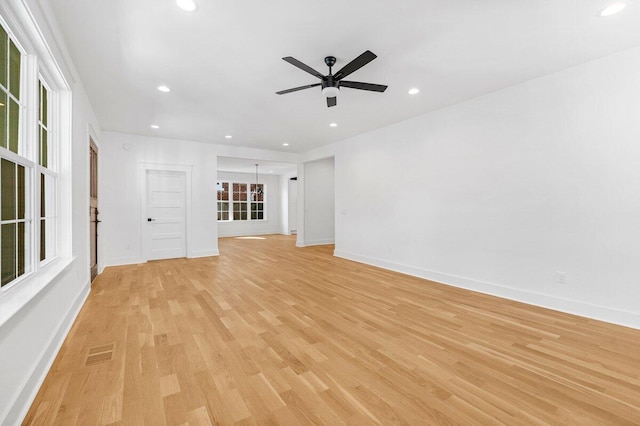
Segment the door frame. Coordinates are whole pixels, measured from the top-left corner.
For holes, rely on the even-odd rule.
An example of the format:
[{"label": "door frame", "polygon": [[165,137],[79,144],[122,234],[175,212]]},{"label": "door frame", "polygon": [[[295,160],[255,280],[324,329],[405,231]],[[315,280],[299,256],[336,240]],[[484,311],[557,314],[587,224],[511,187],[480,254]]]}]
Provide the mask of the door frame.
[{"label": "door frame", "polygon": [[[87,123],[85,164],[86,166],[86,193],[87,195],[85,212],[89,212],[91,204],[90,199],[90,144],[92,140],[97,149],[98,153],[97,160],[97,165],[98,173],[97,177],[98,185],[98,208],[100,208],[100,195],[102,192],[102,168],[101,164],[102,162],[100,153],[101,151],[101,143],[97,133],[91,123]],[[89,274],[88,280],[91,281],[90,265],[91,247],[91,238],[90,215],[87,215],[88,220],[86,224],[87,235],[86,240],[86,249],[87,257],[86,269]],[[97,247],[97,274],[100,275],[104,270],[103,251],[103,243],[98,233],[96,245]]]},{"label": "door frame", "polygon": [[[98,224],[100,223],[99,216],[99,193],[98,189],[99,183],[99,149],[92,137],[89,137],[89,155],[90,159],[89,164],[89,232],[90,246],[89,255],[90,277],[92,283],[100,272],[99,266],[99,257],[100,253],[99,246],[99,237]],[[93,196],[94,172],[94,165],[92,157],[95,150],[95,198]],[[92,264],[92,259],[95,253],[95,264]],[[95,223],[95,227],[92,229],[92,223]],[[91,243],[95,237],[95,243]],[[95,206],[92,204],[95,199]],[[93,210],[95,208],[95,217]]]},{"label": "door frame", "polygon": [[145,227],[147,223],[147,171],[159,171],[183,173],[185,177],[185,236],[186,258],[192,257],[192,250],[191,246],[192,236],[192,193],[191,189],[192,183],[192,165],[186,165],[162,164],[144,163],[139,163],[139,193],[142,201],[140,210],[139,223],[140,223],[141,247],[142,261],[147,262],[150,257],[150,246],[148,238],[148,234]]}]

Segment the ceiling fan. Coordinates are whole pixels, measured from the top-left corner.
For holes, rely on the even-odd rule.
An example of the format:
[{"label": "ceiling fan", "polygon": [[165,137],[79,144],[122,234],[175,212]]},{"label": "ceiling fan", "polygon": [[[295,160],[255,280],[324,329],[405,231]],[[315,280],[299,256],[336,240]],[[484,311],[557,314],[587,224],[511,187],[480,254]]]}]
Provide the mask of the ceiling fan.
[{"label": "ceiling fan", "polygon": [[370,62],[378,56],[367,50],[334,74],[332,74],[332,68],[336,62],[335,56],[328,56],[324,58],[324,62],[329,68],[329,74],[325,76],[307,65],[290,56],[281,59],[320,79],[322,82],[276,92],[276,94],[281,95],[309,88],[322,86],[322,93],[326,98],[328,108],[337,105],[337,96],[340,92],[340,88],[342,87],[379,92],[384,92],[388,86],[376,84],[348,81],[342,79],[346,77]]}]

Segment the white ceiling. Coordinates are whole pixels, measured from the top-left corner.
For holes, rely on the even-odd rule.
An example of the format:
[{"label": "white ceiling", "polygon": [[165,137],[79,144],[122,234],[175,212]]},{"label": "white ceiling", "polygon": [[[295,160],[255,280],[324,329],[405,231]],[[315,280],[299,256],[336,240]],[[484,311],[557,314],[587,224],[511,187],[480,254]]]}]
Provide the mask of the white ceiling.
[{"label": "white ceiling", "polygon": [[[632,3],[621,13],[604,19],[598,13],[609,2],[604,0],[457,0],[361,0],[312,2],[308,0],[197,0],[200,9],[190,14],[177,8],[174,0],[49,0],[103,130],[295,152],[302,152],[587,61],[640,44],[640,2]],[[325,74],[324,56],[333,55],[338,59],[334,72],[367,49],[378,55],[377,59],[350,76],[351,80],[390,85],[384,94],[343,88],[337,107],[327,108],[318,88],[278,96],[273,92],[319,81],[280,59],[290,55]],[[161,93],[155,88],[163,83],[171,87],[171,93]],[[416,96],[407,95],[408,89],[415,86],[422,91]],[[329,122],[339,123],[337,128],[329,128]]]},{"label": "white ceiling", "polygon": [[258,172],[260,176],[269,174],[274,175],[280,175],[293,173],[297,173],[297,164],[293,163],[287,163],[268,161],[260,161],[252,159],[248,159],[225,157],[218,157],[218,171],[233,172],[255,174],[256,170],[255,164],[258,164]]}]

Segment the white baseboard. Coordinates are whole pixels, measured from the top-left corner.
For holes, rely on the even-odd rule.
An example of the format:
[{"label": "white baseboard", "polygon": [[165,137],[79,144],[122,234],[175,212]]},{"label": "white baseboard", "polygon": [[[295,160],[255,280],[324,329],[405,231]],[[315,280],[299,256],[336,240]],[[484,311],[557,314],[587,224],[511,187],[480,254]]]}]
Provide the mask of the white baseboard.
[{"label": "white baseboard", "polygon": [[460,288],[466,289],[533,305],[585,317],[633,328],[640,329],[640,314],[558,297],[514,288],[496,284],[410,266],[359,255],[341,250],[334,250],[334,256],[374,266],[413,276]]},{"label": "white baseboard", "polygon": [[282,234],[283,233],[279,230],[268,230],[264,231],[252,232],[228,233],[220,233],[219,231],[218,237],[221,238],[240,237],[247,236],[270,235]]},{"label": "white baseboard", "polygon": [[297,247],[304,247],[320,245],[325,245],[334,244],[336,240],[332,239],[322,239],[320,240],[315,240],[297,241],[296,244]]},{"label": "white baseboard", "polygon": [[114,266],[119,266],[135,264],[146,263],[146,261],[138,257],[119,257],[121,258],[116,258],[105,260],[105,267]]},{"label": "white baseboard", "polygon": [[84,304],[90,292],[91,286],[90,281],[87,281],[83,288],[69,308],[63,320],[47,346],[43,350],[40,360],[27,380],[7,413],[6,417],[0,421],[1,424],[13,425],[21,423],[29,410],[53,363],[80,310]]},{"label": "white baseboard", "polygon": [[197,258],[206,257],[219,256],[220,254],[218,249],[214,249],[210,250],[205,250],[197,251],[190,253],[189,258]]}]

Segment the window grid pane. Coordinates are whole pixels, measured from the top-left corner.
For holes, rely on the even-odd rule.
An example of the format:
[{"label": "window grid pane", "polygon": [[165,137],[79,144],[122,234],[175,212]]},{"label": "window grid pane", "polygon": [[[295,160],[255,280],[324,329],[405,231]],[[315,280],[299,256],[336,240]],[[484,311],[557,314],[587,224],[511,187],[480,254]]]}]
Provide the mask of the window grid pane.
[{"label": "window grid pane", "polygon": [[228,201],[229,199],[229,183],[227,182],[222,182],[221,185],[222,186],[222,190],[217,191],[217,199],[220,201]]},{"label": "window grid pane", "polygon": [[40,223],[40,261],[43,261],[46,257],[46,231],[45,220],[41,218]]},{"label": "window grid pane", "polygon": [[0,219],[3,221],[12,220],[16,220],[16,164],[6,159],[2,159],[0,166],[1,192],[1,212]]},{"label": "window grid pane", "polygon": [[17,244],[16,239],[16,223],[10,223],[8,224],[4,224],[0,227],[2,258],[0,266],[1,274],[1,285],[3,286],[14,280],[17,276],[16,259]]},{"label": "window grid pane", "polygon": [[26,188],[25,175],[26,171],[24,166],[18,164],[17,177],[17,219],[25,219],[26,207],[26,198],[25,200]]},{"label": "window grid pane", "polygon": [[17,276],[21,276],[26,272],[25,263],[25,259],[26,255],[25,251],[26,247],[25,243],[26,241],[26,228],[24,222],[18,222],[17,227],[18,232],[17,245]]},{"label": "window grid pane", "polygon": [[49,130],[47,127],[47,111],[48,109],[47,104],[49,96],[46,87],[39,81],[39,123],[38,121],[39,128],[38,137],[39,141],[38,158],[38,163],[44,167],[49,167],[48,150],[48,134]]},{"label": "window grid pane", "polygon": [[41,231],[40,236],[40,261],[48,260],[56,256],[56,177],[45,169],[41,169],[40,177],[41,181],[41,191],[40,196],[41,200],[40,219],[40,227]]},{"label": "window grid pane", "polygon": [[0,209],[1,213],[0,218],[3,222],[0,228],[2,243],[0,247],[1,257],[0,267],[1,285],[4,286],[22,275],[27,271],[27,257],[28,241],[26,236],[29,231],[27,225],[28,221],[26,216],[27,190],[27,172],[25,167],[3,158],[0,162]]},{"label": "window grid pane", "polygon": [[7,128],[8,120],[8,106],[7,96],[3,89],[0,88],[0,104],[0,146],[7,148],[8,144],[7,134],[8,134]]},{"label": "window grid pane", "polygon": [[20,78],[21,56],[20,52],[11,39],[9,42],[9,86],[10,93],[17,99],[20,100]]},{"label": "window grid pane", "polygon": [[44,127],[48,127],[48,97],[49,99],[48,91],[44,85],[42,85],[42,89],[41,110],[41,120],[43,124]]},{"label": "window grid pane", "polygon": [[7,89],[8,85],[7,77],[8,75],[8,36],[5,30],[0,26],[0,85]]},{"label": "window grid pane", "polygon": [[15,153],[18,153],[19,139],[19,132],[20,110],[19,104],[10,97],[8,104],[8,144],[7,146],[9,150]]}]

